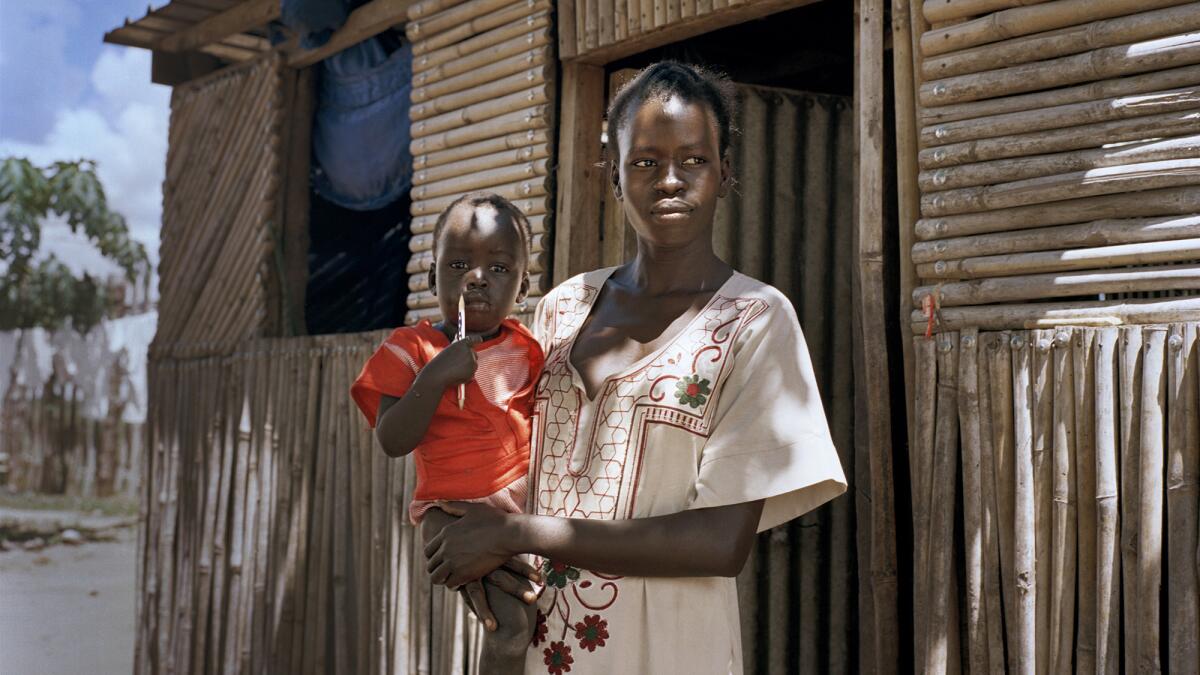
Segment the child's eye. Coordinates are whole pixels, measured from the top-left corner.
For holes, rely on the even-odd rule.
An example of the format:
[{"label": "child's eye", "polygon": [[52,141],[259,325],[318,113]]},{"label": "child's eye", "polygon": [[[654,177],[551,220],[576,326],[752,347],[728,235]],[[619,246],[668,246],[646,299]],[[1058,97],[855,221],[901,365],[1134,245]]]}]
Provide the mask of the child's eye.
[{"label": "child's eye", "polygon": [[635,160],[631,163],[634,167],[645,168],[651,167],[655,165],[654,161],[649,159],[641,159]]},{"label": "child's eye", "polygon": [[458,260],[449,262],[449,268],[457,270],[465,270],[467,267],[467,263],[464,261],[456,261]]},{"label": "child's eye", "polygon": [[499,273],[503,274],[508,272],[507,266],[500,264],[494,264],[490,267],[492,272]]},{"label": "child's eye", "polygon": [[696,156],[687,158],[683,163],[685,165],[697,165],[701,164],[706,163],[707,160],[705,158]]}]

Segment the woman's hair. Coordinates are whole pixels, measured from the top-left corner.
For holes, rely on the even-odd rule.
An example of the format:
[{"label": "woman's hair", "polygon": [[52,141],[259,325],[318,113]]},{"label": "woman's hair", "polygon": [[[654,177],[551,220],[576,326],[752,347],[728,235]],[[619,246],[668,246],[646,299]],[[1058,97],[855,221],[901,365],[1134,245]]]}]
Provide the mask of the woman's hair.
[{"label": "woman's hair", "polygon": [[685,64],[674,61],[662,61],[644,68],[622,87],[610,104],[607,112],[608,128],[608,152],[612,160],[619,158],[618,137],[620,128],[626,123],[630,113],[649,100],[665,100],[676,96],[686,102],[703,104],[710,109],[716,120],[719,133],[719,151],[722,157],[728,149],[734,132],[733,118],[736,113],[735,87],[726,75],[702,66]]},{"label": "woman's hair", "polygon": [[438,243],[445,224],[453,211],[459,206],[468,205],[474,209],[483,205],[490,205],[500,214],[508,217],[511,222],[516,225],[525,246],[526,259],[529,259],[532,236],[531,228],[528,218],[510,201],[495,193],[479,191],[465,194],[454,201],[440,213],[434,227],[433,234],[432,250],[436,253]]}]

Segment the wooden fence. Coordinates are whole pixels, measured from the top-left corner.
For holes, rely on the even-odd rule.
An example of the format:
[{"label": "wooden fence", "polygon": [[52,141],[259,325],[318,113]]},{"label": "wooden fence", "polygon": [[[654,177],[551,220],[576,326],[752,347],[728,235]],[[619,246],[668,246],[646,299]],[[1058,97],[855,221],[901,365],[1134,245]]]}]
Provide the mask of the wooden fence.
[{"label": "wooden fence", "polygon": [[1147,672],[1195,673],[1200,669],[1197,574],[1200,394],[1196,323],[1166,325],[983,332],[973,329],[914,339],[916,370],[915,443],[911,449],[915,583],[916,672],[1023,673],[1120,673]]},{"label": "wooden fence", "polygon": [[152,412],[148,422],[149,445],[142,470],[146,477],[139,548],[136,672],[464,673],[474,658],[477,630],[456,596],[429,584],[417,535],[406,516],[416,479],[408,460],[390,460],[374,446],[371,433],[347,394],[351,382],[386,332],[250,341],[233,355],[189,360],[158,360],[150,365]]}]

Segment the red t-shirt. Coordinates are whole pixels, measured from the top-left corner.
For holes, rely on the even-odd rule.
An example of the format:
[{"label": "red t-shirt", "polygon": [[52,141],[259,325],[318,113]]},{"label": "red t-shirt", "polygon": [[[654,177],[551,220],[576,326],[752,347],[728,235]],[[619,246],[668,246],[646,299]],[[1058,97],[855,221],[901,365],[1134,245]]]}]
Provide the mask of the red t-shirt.
[{"label": "red t-shirt", "polygon": [[[496,337],[475,346],[478,366],[474,379],[467,384],[464,408],[458,409],[456,385],[446,388],[425,435],[413,453],[418,478],[413,500],[476,499],[492,495],[528,473],[533,398],[544,360],[540,346],[529,331],[514,319],[505,319]],[[368,360],[349,392],[373,429],[376,423],[382,395],[400,398],[408,391],[420,370],[450,343],[444,334],[425,320],[415,326],[396,329]]]}]

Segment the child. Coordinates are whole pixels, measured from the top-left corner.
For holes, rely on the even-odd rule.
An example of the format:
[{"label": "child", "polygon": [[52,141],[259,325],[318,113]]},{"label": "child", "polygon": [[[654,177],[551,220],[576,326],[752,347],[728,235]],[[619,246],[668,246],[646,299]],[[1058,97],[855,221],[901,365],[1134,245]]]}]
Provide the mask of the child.
[{"label": "child", "polygon": [[[530,429],[533,395],[543,363],[543,352],[529,331],[509,316],[528,291],[529,224],[525,216],[506,199],[491,193],[471,193],[453,202],[439,217],[434,230],[434,258],[429,274],[429,285],[438,299],[443,321],[432,325],[428,320],[395,330],[365,365],[351,389],[352,396],[373,428],[384,451],[394,458],[413,452],[418,481],[408,515],[429,543],[453,517],[435,507],[444,500],[484,503],[510,513],[523,512],[527,500]],[[488,673],[520,672],[532,631],[533,607],[489,585],[487,601],[498,620],[484,619],[488,629],[481,657],[481,670]],[[460,295],[465,303],[466,337],[457,340]],[[465,398],[460,406],[459,396],[465,384]]]}]

